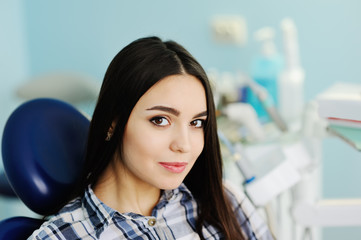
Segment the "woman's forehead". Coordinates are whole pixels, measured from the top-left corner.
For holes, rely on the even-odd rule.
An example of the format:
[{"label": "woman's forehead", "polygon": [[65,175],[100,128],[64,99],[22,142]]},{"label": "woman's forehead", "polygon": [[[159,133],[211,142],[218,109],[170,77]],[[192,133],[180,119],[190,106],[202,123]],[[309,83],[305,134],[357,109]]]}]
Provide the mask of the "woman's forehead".
[{"label": "woman's forehead", "polygon": [[203,111],[207,110],[207,103],[205,91],[203,86],[200,80],[195,77],[191,75],[185,74],[178,75],[174,75],[168,76],[162,79],[153,86],[140,98],[135,107],[141,107],[147,109],[158,105],[171,107],[180,110],[186,110]]}]

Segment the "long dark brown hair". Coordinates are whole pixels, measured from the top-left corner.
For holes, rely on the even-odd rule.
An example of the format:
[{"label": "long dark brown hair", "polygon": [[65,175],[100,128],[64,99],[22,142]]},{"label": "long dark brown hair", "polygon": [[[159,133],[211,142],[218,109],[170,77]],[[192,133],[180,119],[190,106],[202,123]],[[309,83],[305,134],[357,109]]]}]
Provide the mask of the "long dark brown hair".
[{"label": "long dark brown hair", "polygon": [[[222,163],[216,123],[215,108],[211,88],[206,74],[203,68],[187,50],[174,41],[163,41],[156,37],[148,37],[139,39],[129,44],[116,55],[107,69],[91,122],[88,140],[84,170],[81,183],[78,187],[77,195],[81,196],[87,186],[96,184],[98,180],[116,153],[122,149],[122,141],[125,127],[132,110],[142,95],[156,83],[167,76],[186,73],[194,76],[201,81],[205,90],[207,102],[207,110],[208,114],[204,129],[204,149],[184,181],[185,184],[190,190],[199,203],[199,210],[197,222],[195,229],[203,240],[202,227],[205,222],[214,226],[222,232],[226,239],[242,239],[241,228],[238,223],[223,189],[222,178]],[[106,135],[113,122],[115,122],[114,132],[110,141],[105,141]]]}]

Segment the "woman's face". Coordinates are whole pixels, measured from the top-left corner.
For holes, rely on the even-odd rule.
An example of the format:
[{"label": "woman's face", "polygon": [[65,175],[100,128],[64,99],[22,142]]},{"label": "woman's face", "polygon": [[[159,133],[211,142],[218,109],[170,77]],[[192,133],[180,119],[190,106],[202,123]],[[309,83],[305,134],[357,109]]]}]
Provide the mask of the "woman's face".
[{"label": "woman's face", "polygon": [[205,91],[200,81],[192,75],[171,75],[158,82],[141,97],[133,109],[128,120],[125,130],[123,140],[123,161],[126,176],[124,176],[127,181],[131,181],[135,184],[148,185],[160,189],[173,189],[178,187],[191,169],[203,149],[204,143],[204,134],[203,125],[207,117],[207,108]]}]

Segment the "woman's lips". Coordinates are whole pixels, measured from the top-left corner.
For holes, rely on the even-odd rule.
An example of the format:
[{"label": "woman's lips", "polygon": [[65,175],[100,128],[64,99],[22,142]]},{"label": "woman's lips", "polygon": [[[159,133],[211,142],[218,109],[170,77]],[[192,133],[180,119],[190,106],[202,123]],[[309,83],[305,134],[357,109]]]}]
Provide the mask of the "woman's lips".
[{"label": "woman's lips", "polygon": [[184,171],[187,165],[187,163],[185,162],[159,162],[159,164],[167,170],[174,173],[180,173]]}]

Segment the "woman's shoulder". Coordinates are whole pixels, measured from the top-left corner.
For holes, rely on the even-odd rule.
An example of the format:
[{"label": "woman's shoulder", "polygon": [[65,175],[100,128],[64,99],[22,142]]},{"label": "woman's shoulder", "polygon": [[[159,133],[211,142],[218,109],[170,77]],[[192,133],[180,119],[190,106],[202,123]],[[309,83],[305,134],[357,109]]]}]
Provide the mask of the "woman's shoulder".
[{"label": "woman's shoulder", "polygon": [[[257,210],[253,204],[247,196],[242,188],[229,181],[225,180],[223,183],[225,193],[232,207],[232,208],[236,215],[238,219],[241,223],[245,221],[249,221],[253,220],[254,216],[258,214]],[[260,221],[261,223],[261,219],[256,218],[255,221]]]},{"label": "woman's shoulder", "polygon": [[87,219],[84,213],[81,198],[77,198],[69,203],[65,206],[57,213],[53,215],[42,224],[39,229],[33,232],[33,234],[27,239],[40,239],[44,240],[59,239],[76,239],[78,238],[78,226],[86,226]]},{"label": "woman's shoulder", "polygon": [[[245,203],[250,202],[245,194],[243,189],[240,187],[239,187],[230,181],[228,180],[224,180],[223,183],[224,188],[226,196],[227,196],[233,207],[235,207],[243,203]],[[252,205],[253,206],[248,206],[250,207],[254,206]]]},{"label": "woman's shoulder", "polygon": [[244,191],[241,187],[237,187],[236,185],[229,181],[225,181],[223,182],[225,193],[229,200],[232,206],[234,212],[238,221],[242,227],[243,230],[248,231],[252,231],[255,236],[259,239],[265,240],[269,240],[273,239],[272,235],[266,223],[257,210],[253,204],[246,195]]}]

